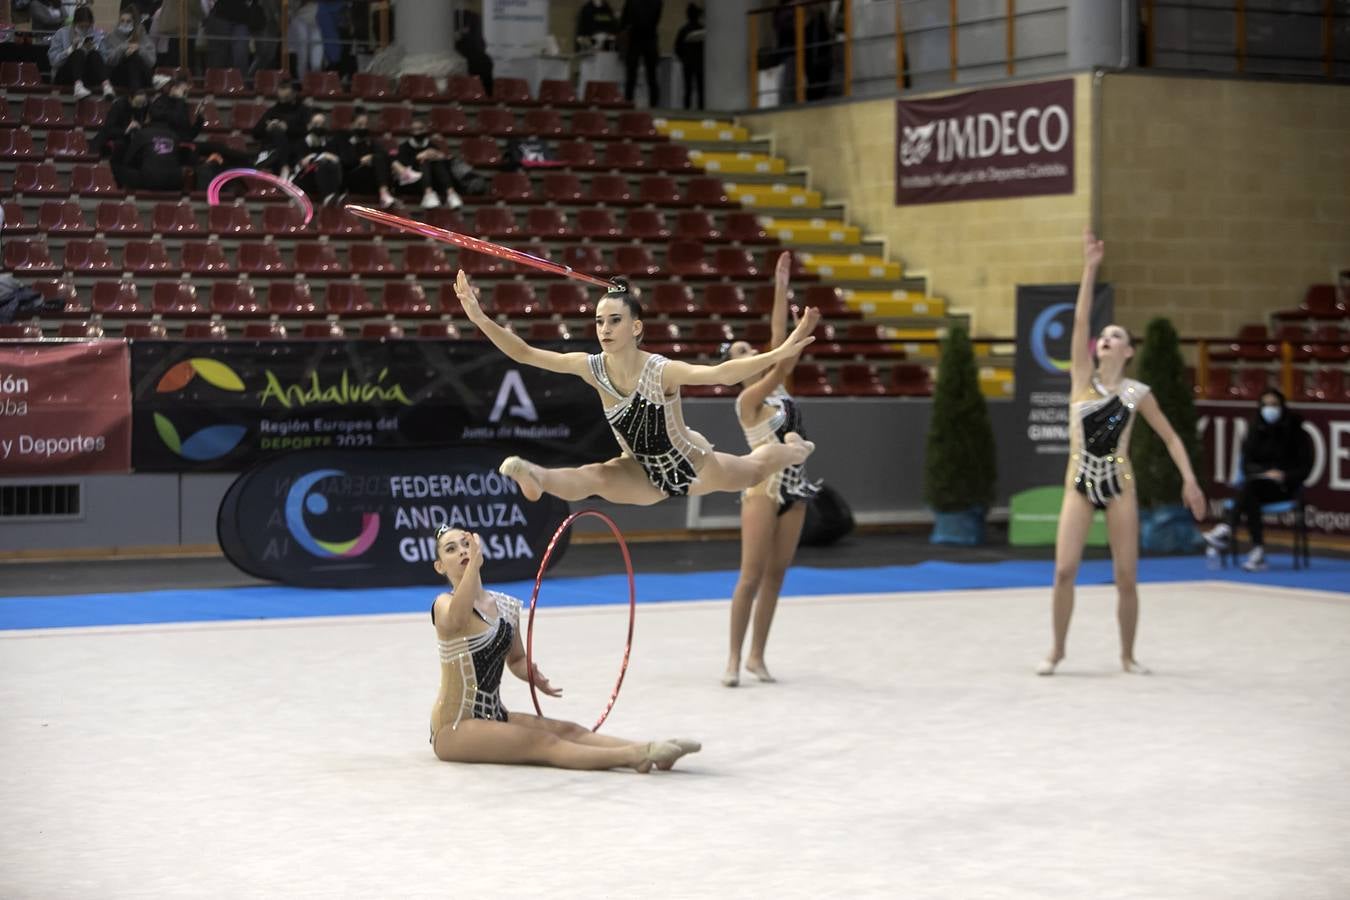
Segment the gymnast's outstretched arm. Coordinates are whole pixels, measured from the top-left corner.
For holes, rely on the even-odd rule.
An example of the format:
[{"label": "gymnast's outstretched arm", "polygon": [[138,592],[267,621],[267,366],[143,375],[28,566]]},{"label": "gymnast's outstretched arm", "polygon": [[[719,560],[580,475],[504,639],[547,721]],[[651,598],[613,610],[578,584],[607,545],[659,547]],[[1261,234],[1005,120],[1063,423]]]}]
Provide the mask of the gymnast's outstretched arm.
[{"label": "gymnast's outstretched arm", "polygon": [[578,376],[585,379],[589,368],[585,352],[559,353],[532,347],[515,334],[493,321],[481,308],[476,288],[472,286],[465,272],[460,269],[455,284],[456,294],[467,317],[493,344],[515,362],[550,371]]},{"label": "gymnast's outstretched arm", "polygon": [[814,308],[808,308],[795,330],[778,346],[767,352],[726,361],[714,366],[699,365],[672,360],[665,367],[663,377],[663,389],[671,394],[683,385],[736,385],[766,370],[784,360],[794,360],[806,346],[814,341],[812,334],[819,319],[819,311]]},{"label": "gymnast's outstretched arm", "polygon": [[1089,348],[1092,313],[1096,276],[1104,255],[1104,243],[1088,228],[1084,233],[1084,264],[1075,306],[1071,348],[1071,374],[1072,388],[1075,392],[1089,383],[1092,376],[1093,362]]}]

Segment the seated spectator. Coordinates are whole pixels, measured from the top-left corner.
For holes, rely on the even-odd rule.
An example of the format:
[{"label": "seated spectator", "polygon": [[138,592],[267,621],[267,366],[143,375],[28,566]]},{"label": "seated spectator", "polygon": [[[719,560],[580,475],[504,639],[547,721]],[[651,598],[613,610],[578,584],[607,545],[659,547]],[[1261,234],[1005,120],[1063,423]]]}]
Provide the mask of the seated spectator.
[{"label": "seated spectator", "polygon": [[114,174],[119,184],[128,190],[182,191],[183,174],[177,137],[173,126],[165,120],[163,107],[151,110],[147,124],[133,131],[120,169],[114,168]]},{"label": "seated spectator", "polygon": [[1284,394],[1270,387],[1261,395],[1259,408],[1242,446],[1243,481],[1229,510],[1229,519],[1204,534],[1205,541],[1216,549],[1225,550],[1235,534],[1241,519],[1245,517],[1251,534],[1252,548],[1241,565],[1247,571],[1266,570],[1261,505],[1290,500],[1309,475],[1313,460],[1312,443],[1304,429],[1301,416],[1287,409]]},{"label": "seated spectator", "polygon": [[292,83],[284,81],[277,88],[276,102],[265,112],[253,130],[253,136],[258,143],[260,151],[256,163],[258,167],[286,177],[290,177],[295,159],[293,151],[296,147],[302,146],[313,111],[301,98]]},{"label": "seated spectator", "polygon": [[[454,188],[448,154],[441,148],[433,146],[426,121],[418,119],[413,122],[411,136],[399,145],[398,160],[407,171],[406,179],[400,177],[400,186],[409,188],[420,181],[423,187],[422,209],[440,208],[443,204],[441,200],[452,209],[459,209],[464,203]],[[413,177],[412,173],[417,173],[418,177]]]},{"label": "seated spectator", "polygon": [[65,13],[61,0],[34,0],[29,7],[33,31],[44,32],[54,31],[62,27],[65,21]]},{"label": "seated spectator", "polygon": [[180,143],[191,142],[195,140],[203,127],[202,104],[198,104],[195,110],[191,108],[187,99],[192,83],[185,77],[179,76],[171,80],[166,91],[155,98],[150,104],[150,117],[158,115],[163,121],[173,128]]},{"label": "seated spectator", "polygon": [[311,116],[304,136],[292,152],[295,163],[294,183],[311,196],[328,205],[340,202],[346,196],[343,192],[343,169],[340,157],[333,150],[327,126],[327,118],[324,113],[316,112]]},{"label": "seated spectator", "polygon": [[92,8],[85,6],[76,8],[71,24],[58,30],[52,35],[48,48],[48,57],[53,73],[53,81],[57,84],[73,84],[73,95],[77,101],[92,95],[86,83],[100,85],[105,96],[111,99],[116,94],[109,79],[101,50],[105,37],[102,31],[95,28]]},{"label": "seated spectator", "polygon": [[143,87],[126,96],[119,98],[112,103],[106,115],[102,126],[93,140],[92,149],[102,157],[110,157],[115,171],[122,162],[131,134],[147,122],[149,107],[149,94]]},{"label": "seated spectator", "polygon": [[595,49],[613,49],[619,29],[619,21],[611,6],[607,0],[587,0],[578,12],[576,31],[575,49],[579,52]]},{"label": "seated spectator", "polygon": [[397,202],[390,189],[393,177],[393,165],[403,170],[402,164],[393,162],[388,153],[370,138],[368,113],[361,107],[356,107],[350,127],[346,132],[336,135],[330,144],[330,148],[342,162],[344,188],[351,193],[378,196],[380,207],[387,209]]},{"label": "seated spectator", "polygon": [[[127,4],[121,11],[117,28],[105,38],[102,48],[102,54],[105,62],[110,69],[109,80],[116,86],[136,91],[150,85],[156,80],[153,73],[157,56],[156,49],[143,30],[139,9],[133,4]],[[156,87],[162,86],[168,80],[166,76],[159,76],[160,82]]]}]

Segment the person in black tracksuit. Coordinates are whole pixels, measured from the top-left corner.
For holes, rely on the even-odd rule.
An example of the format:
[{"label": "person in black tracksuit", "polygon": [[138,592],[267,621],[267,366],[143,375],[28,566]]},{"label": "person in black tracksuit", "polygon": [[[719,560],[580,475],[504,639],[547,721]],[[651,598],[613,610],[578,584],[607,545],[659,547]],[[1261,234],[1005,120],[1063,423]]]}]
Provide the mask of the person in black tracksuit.
[{"label": "person in black tracksuit", "polygon": [[327,204],[339,201],[343,195],[343,169],[340,157],[332,149],[333,141],[329,133],[325,114],[317,112],[311,116],[305,135],[293,150],[296,166],[294,182],[309,195]]},{"label": "person in black tracksuit", "polygon": [[659,106],[659,86],[657,80],[657,66],[659,58],[658,33],[662,10],[662,0],[627,0],[621,15],[620,25],[627,35],[625,62],[626,69],[625,98],[632,102],[635,92],[639,60],[643,64],[648,88],[649,106],[654,109]]},{"label": "person in black tracksuit", "polygon": [[149,98],[146,90],[142,89],[118,99],[112,103],[99,130],[93,140],[91,149],[102,157],[109,157],[115,169],[123,160],[126,147],[133,132],[148,122]]},{"label": "person in black tracksuit", "polygon": [[119,184],[129,190],[181,191],[183,184],[183,169],[179,153],[178,138],[173,128],[163,117],[152,111],[147,124],[133,131],[126,150],[123,165],[114,171]]},{"label": "person in black tracksuit", "polygon": [[[704,52],[706,31],[703,19],[703,8],[692,1],[686,8],[686,23],[678,32],[674,47],[675,56],[681,60],[684,86],[684,108],[704,109]],[[697,107],[693,107],[691,102],[696,91],[697,97]]]},{"label": "person in black tracksuit", "polygon": [[259,145],[258,167],[276,174],[289,176],[297,159],[296,150],[303,152],[304,142],[313,111],[298,94],[293,84],[282,82],[277,89],[276,101],[263,115],[253,129],[253,136]]},{"label": "person in black tracksuit", "polygon": [[1288,409],[1283,393],[1270,387],[1261,396],[1258,414],[1252,421],[1242,447],[1243,480],[1229,512],[1229,520],[1204,534],[1206,541],[1218,550],[1226,548],[1244,517],[1251,534],[1252,548],[1241,565],[1249,572],[1266,569],[1261,508],[1263,504],[1282,502],[1292,498],[1311,472],[1313,457],[1312,443],[1304,429],[1302,417]]},{"label": "person in black tracksuit", "polygon": [[359,106],[354,112],[350,128],[335,135],[330,142],[329,149],[341,160],[344,188],[351,193],[378,196],[381,208],[388,208],[397,202],[391,191],[392,175],[392,163],[389,152],[372,140],[368,126],[368,114]]}]

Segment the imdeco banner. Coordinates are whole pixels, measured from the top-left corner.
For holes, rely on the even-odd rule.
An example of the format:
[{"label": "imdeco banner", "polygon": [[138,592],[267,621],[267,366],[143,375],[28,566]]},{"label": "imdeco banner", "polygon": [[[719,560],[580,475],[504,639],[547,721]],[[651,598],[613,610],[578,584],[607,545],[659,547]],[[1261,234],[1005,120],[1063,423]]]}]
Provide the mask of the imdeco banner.
[{"label": "imdeco banner", "polygon": [[1074,80],[1064,80],[972,91],[930,99],[897,101],[897,143],[896,204],[903,205],[1072,193],[1074,189]]}]

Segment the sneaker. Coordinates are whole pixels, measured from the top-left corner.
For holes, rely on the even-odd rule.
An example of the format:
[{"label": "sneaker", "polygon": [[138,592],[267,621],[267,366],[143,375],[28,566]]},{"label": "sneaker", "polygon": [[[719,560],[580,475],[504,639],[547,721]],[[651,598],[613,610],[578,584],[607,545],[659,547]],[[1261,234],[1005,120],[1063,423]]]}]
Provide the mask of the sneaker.
[{"label": "sneaker", "polygon": [[422,173],[414,169],[402,167],[397,175],[400,186],[405,186],[414,184],[422,179]]},{"label": "sneaker", "polygon": [[435,192],[428,190],[424,195],[421,204],[421,208],[429,210],[442,207],[442,202]]},{"label": "sneaker", "polygon": [[163,89],[172,79],[167,74],[155,74],[152,78],[152,85],[154,90],[158,91]]},{"label": "sneaker", "polygon": [[82,81],[76,81],[73,86],[73,96],[76,101],[82,100],[92,95],[92,92],[84,85]]},{"label": "sneaker", "polygon": [[105,80],[102,84],[102,93],[104,98],[111,100],[115,99],[116,95],[114,87],[110,82]]},{"label": "sneaker", "polygon": [[1241,565],[1244,570],[1250,572],[1266,571],[1268,567],[1262,546],[1255,546],[1246,556]]},{"label": "sneaker", "polygon": [[1232,532],[1230,526],[1226,523],[1222,523],[1209,530],[1201,534],[1203,538],[1210,547],[1219,550],[1226,549],[1230,541]]},{"label": "sneaker", "polygon": [[447,204],[451,210],[458,210],[464,205],[462,199],[454,189],[447,190]]},{"label": "sneaker", "polygon": [[382,190],[379,196],[379,204],[381,209],[388,209],[396,205],[398,201],[395,197],[386,190]]}]

